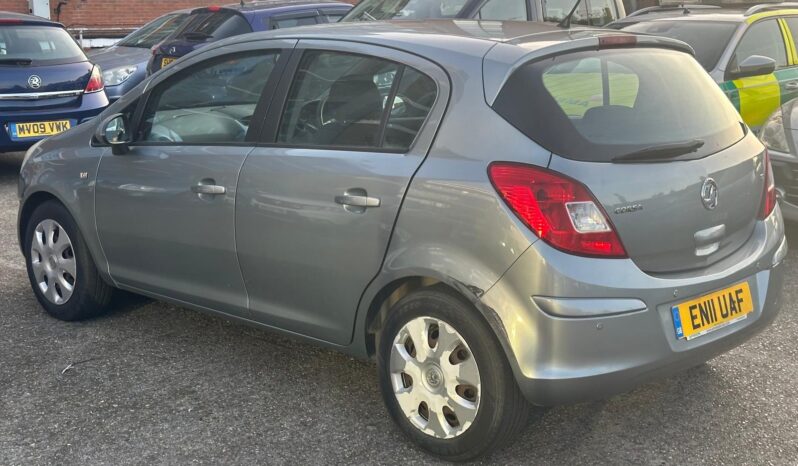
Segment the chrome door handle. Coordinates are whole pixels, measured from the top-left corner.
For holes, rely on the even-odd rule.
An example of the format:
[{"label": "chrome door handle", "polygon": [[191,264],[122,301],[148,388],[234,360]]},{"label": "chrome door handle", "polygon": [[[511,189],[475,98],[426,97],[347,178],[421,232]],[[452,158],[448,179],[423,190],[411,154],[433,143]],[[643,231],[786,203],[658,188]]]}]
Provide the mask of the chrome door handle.
[{"label": "chrome door handle", "polygon": [[221,195],[226,193],[226,188],[223,186],[213,185],[199,184],[191,186],[191,191],[197,194],[212,195]]},{"label": "chrome door handle", "polygon": [[368,208],[380,206],[380,199],[363,195],[358,195],[346,194],[335,197],[335,202],[344,206]]},{"label": "chrome door handle", "polygon": [[785,84],[785,88],[791,90],[798,90],[798,81],[790,81],[786,83]]}]

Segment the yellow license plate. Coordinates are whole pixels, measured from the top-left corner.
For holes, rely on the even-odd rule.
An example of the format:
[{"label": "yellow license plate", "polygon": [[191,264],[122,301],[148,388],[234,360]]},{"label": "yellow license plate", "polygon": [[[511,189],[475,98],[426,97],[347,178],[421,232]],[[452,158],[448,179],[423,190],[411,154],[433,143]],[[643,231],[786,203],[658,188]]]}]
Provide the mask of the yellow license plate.
[{"label": "yellow license plate", "polygon": [[672,307],[673,323],[677,338],[689,340],[698,337],[746,318],[748,314],[753,311],[754,307],[748,282],[743,282],[728,288],[711,293],[692,300],[681,303]]},{"label": "yellow license plate", "polygon": [[13,129],[13,135],[16,139],[35,138],[39,138],[58,134],[71,128],[71,120],[59,120],[57,121],[34,122],[24,123],[15,123]]},{"label": "yellow license plate", "polygon": [[162,58],[161,64],[161,68],[163,68],[175,61],[177,60],[177,58],[169,57],[165,58]]}]

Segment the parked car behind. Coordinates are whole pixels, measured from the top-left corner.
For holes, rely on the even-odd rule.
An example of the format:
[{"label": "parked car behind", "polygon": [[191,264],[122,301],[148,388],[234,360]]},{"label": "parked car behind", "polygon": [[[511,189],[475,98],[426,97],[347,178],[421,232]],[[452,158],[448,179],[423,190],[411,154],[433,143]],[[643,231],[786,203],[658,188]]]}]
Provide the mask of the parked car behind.
[{"label": "parked car behind", "polygon": [[14,13],[0,12],[0,152],[25,150],[42,137],[60,133],[97,115],[108,105],[100,69],[91,63],[78,45],[61,24],[45,20],[39,17]]},{"label": "parked car behind", "polygon": [[757,130],[779,106],[798,96],[798,50],[795,45],[798,38],[798,8],[793,4],[761,4],[743,10],[714,8],[707,6],[658,7],[641,10],[609,25],[608,27],[633,32],[660,35],[685,41],[695,49],[697,58],[733,103],[749,126]]},{"label": "parked car behind", "polygon": [[785,219],[798,223],[798,145],[798,99],[794,99],[780,107],[763,125],[760,132],[760,139],[768,148],[771,156],[776,186],[779,196],[780,203]]},{"label": "parked car behind", "polygon": [[529,404],[550,405],[603,397],[701,363],[737,345],[768,325],[778,313],[787,245],[767,151],[681,41],[598,29],[580,31],[527,22],[523,35],[504,35],[504,24],[456,20],[328,25],[241,36],[209,46],[160,72],[107,109],[100,120],[47,140],[28,151],[21,169],[19,235],[34,295],[50,315],[65,320],[85,319],[107,310],[114,287],[225,315],[377,361],[380,387],[390,414],[407,435],[426,450],[450,460],[470,459],[495,449],[525,425]]},{"label": "parked car behind", "polygon": [[[344,22],[386,20],[460,19],[515,21],[540,21],[559,22],[565,18],[574,7],[576,0],[411,0],[402,2],[386,0],[362,0],[341,20]],[[572,24],[602,26],[626,15],[622,0],[581,0],[572,17]]]},{"label": "parked car behind", "polygon": [[191,52],[221,39],[252,32],[323,23],[336,22],[352,8],[351,4],[329,0],[269,0],[240,4],[235,4],[222,7],[212,6],[193,10],[185,24],[175,31],[165,40],[154,48],[148,67],[148,73],[152,74],[181,57]]},{"label": "parked car behind", "polygon": [[111,102],[116,100],[138,84],[146,77],[147,64],[152,55],[151,48],[162,41],[188,18],[190,10],[183,10],[170,13],[155,19],[130,34],[113,46],[88,53],[90,59],[102,69],[107,95]]}]

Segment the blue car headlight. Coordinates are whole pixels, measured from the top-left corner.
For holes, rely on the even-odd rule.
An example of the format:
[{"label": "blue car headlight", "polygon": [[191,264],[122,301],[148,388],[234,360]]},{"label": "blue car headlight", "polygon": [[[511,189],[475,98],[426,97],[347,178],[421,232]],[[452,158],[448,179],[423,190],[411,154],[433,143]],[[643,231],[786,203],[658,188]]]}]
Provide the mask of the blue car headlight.
[{"label": "blue car headlight", "polygon": [[103,71],[103,79],[106,86],[114,86],[122,84],[127,80],[137,71],[138,67],[135,65],[119,67]]}]

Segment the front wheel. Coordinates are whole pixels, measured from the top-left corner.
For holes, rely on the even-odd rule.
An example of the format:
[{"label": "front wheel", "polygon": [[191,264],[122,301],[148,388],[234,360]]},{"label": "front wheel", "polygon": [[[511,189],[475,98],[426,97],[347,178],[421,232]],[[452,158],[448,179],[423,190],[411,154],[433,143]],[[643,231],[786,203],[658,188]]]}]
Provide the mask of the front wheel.
[{"label": "front wheel", "polygon": [[33,291],[43,308],[52,316],[60,320],[71,321],[89,318],[104,312],[109,306],[113,289],[101,278],[91,257],[84,239],[68,211],[60,203],[49,201],[37,207],[31,215],[25,228],[24,247],[28,275]]},{"label": "front wheel", "polygon": [[411,294],[399,301],[391,311],[381,334],[378,351],[380,386],[388,411],[406,435],[428,452],[448,460],[461,461],[472,459],[489,453],[511,438],[526,424],[529,408],[516,383],[503,350],[487,323],[469,303],[447,289],[437,287]]}]

